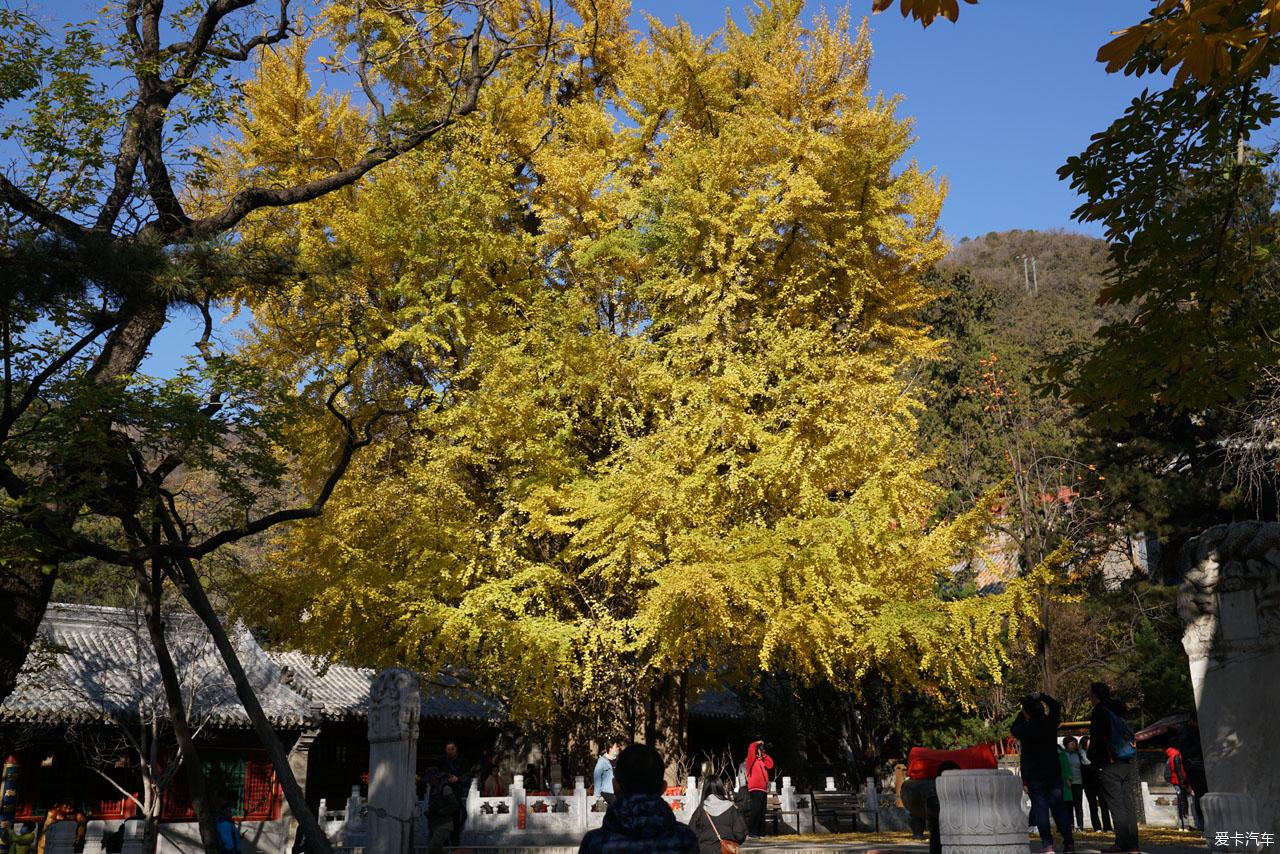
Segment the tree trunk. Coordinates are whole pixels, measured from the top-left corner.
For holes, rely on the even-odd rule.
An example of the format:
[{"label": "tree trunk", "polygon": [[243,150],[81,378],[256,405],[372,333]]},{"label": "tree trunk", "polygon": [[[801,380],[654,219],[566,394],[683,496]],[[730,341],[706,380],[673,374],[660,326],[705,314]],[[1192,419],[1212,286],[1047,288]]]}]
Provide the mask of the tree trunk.
[{"label": "tree trunk", "polygon": [[684,781],[678,779],[680,766],[685,762],[687,750],[687,679],[684,673],[666,675],[650,692],[649,712],[646,716],[646,742],[661,753],[665,761],[668,782],[676,786]]},{"label": "tree trunk", "polygon": [[46,610],[56,577],[55,572],[45,572],[39,562],[18,558],[0,568],[0,635],[0,702],[7,698],[15,688],[18,675],[24,664]]},{"label": "tree trunk", "polygon": [[170,720],[186,775],[191,802],[195,812],[203,846],[208,853],[220,850],[212,805],[209,801],[202,765],[190,728],[178,674],[167,643],[160,607],[158,588],[163,576],[155,568],[156,578],[148,578],[143,567],[136,567],[148,632],[154,649],[165,693]]},{"label": "tree trunk", "polygon": [[[185,558],[177,561],[183,577],[183,594],[210,633],[235,685],[237,695],[252,723],[254,729],[267,753],[290,808],[306,840],[308,850],[314,854],[332,854],[332,849],[292,772],[287,755],[278,736],[268,720],[241,664],[236,651],[205,593],[194,564]],[[169,530],[166,534],[172,538],[176,532]]]}]

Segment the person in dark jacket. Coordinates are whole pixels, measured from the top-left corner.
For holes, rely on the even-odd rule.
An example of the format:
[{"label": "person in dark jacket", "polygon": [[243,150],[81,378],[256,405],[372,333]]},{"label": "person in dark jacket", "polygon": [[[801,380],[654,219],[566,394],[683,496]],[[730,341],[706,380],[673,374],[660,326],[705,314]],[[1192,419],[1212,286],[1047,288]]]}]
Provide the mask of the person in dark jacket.
[{"label": "person in dark jacket", "polygon": [[749,799],[749,810],[747,818],[748,836],[758,838],[763,838],[769,776],[774,767],[774,760],[767,754],[764,740],[758,740],[749,745],[744,765]]},{"label": "person in dark jacket", "polygon": [[605,813],[602,827],[587,833],[579,847],[579,854],[699,854],[698,838],[688,826],[677,821],[672,808],[662,797],[666,787],[664,778],[665,764],[660,754],[648,745],[632,744],[622,751],[615,766],[614,787],[617,800]]},{"label": "person in dark jacket", "polygon": [[[941,854],[940,825],[940,804],[936,789],[937,777],[929,778],[907,778],[901,788],[901,797],[903,804],[909,815],[926,826],[929,832],[930,854]],[[936,772],[939,777],[946,771],[960,768],[955,762],[946,761],[939,764]]]},{"label": "person in dark jacket", "polygon": [[1057,732],[1061,717],[1061,704],[1054,698],[1042,692],[1023,698],[1021,712],[1011,727],[1011,733],[1021,744],[1020,764],[1023,782],[1031,800],[1031,821],[1039,830],[1043,854],[1051,854],[1055,850],[1050,821],[1050,815],[1063,838],[1064,851],[1073,852],[1074,848],[1070,810],[1064,798],[1062,765],[1057,740]]},{"label": "person in dark jacket", "polygon": [[427,821],[429,838],[427,850],[429,854],[444,854],[457,829],[457,818],[461,805],[447,772],[432,768],[425,775],[428,786]]},{"label": "person in dark jacket", "polygon": [[1124,705],[1112,698],[1109,686],[1101,682],[1093,682],[1089,689],[1094,703],[1090,723],[1090,742],[1088,754],[1090,761],[1097,766],[1101,785],[1113,822],[1116,844],[1103,850],[1104,854],[1140,854],[1135,800],[1137,785],[1137,768],[1133,758],[1117,757],[1111,747],[1113,716],[1123,722],[1127,712]]},{"label": "person in dark jacket", "polygon": [[1090,740],[1087,735],[1080,738],[1080,746],[1084,792],[1089,807],[1091,830],[1109,833],[1112,829],[1110,814],[1101,785],[1098,766],[1094,765],[1088,758]]},{"label": "person in dark jacket", "polygon": [[720,780],[711,778],[704,785],[703,800],[689,821],[689,826],[697,836],[701,854],[721,854],[721,840],[743,843],[747,836],[747,827],[741,813],[732,801],[726,798],[726,788]]}]

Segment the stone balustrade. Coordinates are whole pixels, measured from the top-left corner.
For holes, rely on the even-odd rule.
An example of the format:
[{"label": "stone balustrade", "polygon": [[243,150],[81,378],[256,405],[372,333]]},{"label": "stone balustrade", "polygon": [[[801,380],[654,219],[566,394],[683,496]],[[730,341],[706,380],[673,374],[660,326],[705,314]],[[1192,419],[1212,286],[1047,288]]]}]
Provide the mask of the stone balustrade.
[{"label": "stone balustrade", "polygon": [[[545,793],[527,792],[522,775],[515,776],[506,796],[482,796],[475,781],[465,796],[467,816],[463,840],[470,845],[557,845],[571,840],[575,846],[585,832],[601,826],[607,805],[603,798],[588,793],[583,776],[575,778],[573,788]],[[333,809],[324,801],[320,802],[319,821],[333,846],[348,849],[363,849],[368,845],[367,802],[356,786],[341,809]],[[782,812],[779,833],[812,833],[820,829],[815,826],[811,799],[807,792],[797,791],[788,776],[771,789]],[[858,798],[859,829],[906,826],[889,816],[903,811],[892,808],[893,792],[879,793],[874,780],[868,778]],[[687,824],[700,801],[696,778],[689,777],[681,794],[664,795],[678,820]],[[427,803],[424,799],[414,806],[413,839],[416,848],[425,847]]]}]

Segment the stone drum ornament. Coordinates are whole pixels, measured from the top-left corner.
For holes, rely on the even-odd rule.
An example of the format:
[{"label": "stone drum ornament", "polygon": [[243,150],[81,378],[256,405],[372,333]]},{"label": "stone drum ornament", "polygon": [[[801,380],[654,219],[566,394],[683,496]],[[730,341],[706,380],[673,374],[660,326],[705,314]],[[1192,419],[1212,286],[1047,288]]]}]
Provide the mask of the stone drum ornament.
[{"label": "stone drum ornament", "polygon": [[1006,770],[949,770],[938,777],[936,786],[940,805],[939,826],[943,854],[1026,854],[1029,846],[1026,810],[1022,809],[1022,785],[1020,779]]}]

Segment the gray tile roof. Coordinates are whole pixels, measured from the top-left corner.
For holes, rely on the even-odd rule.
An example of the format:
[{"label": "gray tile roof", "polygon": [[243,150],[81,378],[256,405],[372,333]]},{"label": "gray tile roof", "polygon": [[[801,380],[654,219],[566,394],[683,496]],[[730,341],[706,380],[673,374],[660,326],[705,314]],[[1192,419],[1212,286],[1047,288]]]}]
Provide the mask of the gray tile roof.
[{"label": "gray tile roof", "polygon": [[[51,603],[13,693],[0,704],[0,722],[72,723],[138,719],[144,711],[165,710],[165,699],[155,658],[141,613],[133,609]],[[298,728],[316,720],[364,719],[374,670],[324,662],[296,651],[267,652],[243,627],[229,630],[241,661],[267,715],[276,727]],[[222,727],[248,727],[250,723],[237,698],[230,679],[207,631],[193,616],[177,613],[166,616],[167,636],[195,720]],[[506,718],[501,704],[442,675],[422,688],[424,720],[500,722]],[[708,690],[689,705],[692,717],[731,720],[743,716],[737,696],[728,690]]]},{"label": "gray tile roof", "polygon": [[[338,664],[330,664],[296,651],[270,653],[285,672],[290,687],[322,706],[321,714],[326,718],[335,719],[358,717],[363,718],[366,714],[369,689],[376,674],[375,670]],[[503,720],[505,716],[499,702],[475,692],[458,686],[455,680],[442,676],[433,684],[422,684],[422,718],[438,720],[482,720],[496,722]]]},{"label": "gray tile roof", "polygon": [[[0,706],[0,720],[51,723],[133,721],[165,708],[164,694],[154,652],[139,610],[51,603],[39,630],[38,640],[19,676],[15,690]],[[220,726],[249,726],[249,720],[234,692],[234,687],[206,629],[192,616],[174,614],[166,616],[166,633],[193,720]],[[309,714],[310,701],[281,683],[281,670],[243,627],[229,631],[240,660],[271,723],[284,727],[302,726]]]}]

